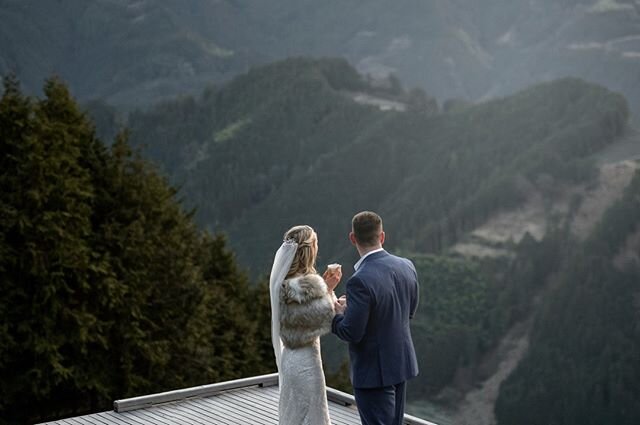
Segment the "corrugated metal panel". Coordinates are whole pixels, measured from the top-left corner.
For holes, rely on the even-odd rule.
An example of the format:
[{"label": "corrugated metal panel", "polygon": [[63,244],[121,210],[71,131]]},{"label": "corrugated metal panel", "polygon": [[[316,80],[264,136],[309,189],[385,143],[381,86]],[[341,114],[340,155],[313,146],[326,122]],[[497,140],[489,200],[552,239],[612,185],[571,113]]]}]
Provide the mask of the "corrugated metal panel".
[{"label": "corrugated metal panel", "polygon": [[[278,406],[279,390],[277,386],[277,374],[262,376],[140,397],[114,402],[117,410],[58,420],[46,424],[73,425],[189,425],[206,424],[235,425],[239,424],[278,425]],[[328,389],[329,407],[332,425],[351,425],[360,423],[358,413],[352,396],[332,389]],[[436,425],[407,415],[404,423],[419,425]]]}]

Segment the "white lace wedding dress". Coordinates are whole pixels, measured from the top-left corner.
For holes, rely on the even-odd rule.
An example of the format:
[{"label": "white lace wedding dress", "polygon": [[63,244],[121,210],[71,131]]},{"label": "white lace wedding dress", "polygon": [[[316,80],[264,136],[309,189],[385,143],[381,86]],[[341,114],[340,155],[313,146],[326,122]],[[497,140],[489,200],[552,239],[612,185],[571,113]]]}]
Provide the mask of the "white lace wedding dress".
[{"label": "white lace wedding dress", "polygon": [[330,421],[327,402],[325,381],[321,359],[319,338],[316,338],[315,342],[307,346],[294,349],[284,348],[282,355],[282,363],[279,406],[279,423],[282,425],[286,424],[295,425],[303,424],[308,425],[329,425]]},{"label": "white lace wedding dress", "polygon": [[334,314],[333,305],[336,296],[328,294],[326,285],[322,278],[314,273],[283,281],[280,297],[280,335],[284,346],[280,362],[280,380],[279,425],[330,425],[325,380],[322,364],[319,336],[330,331],[331,323]]}]

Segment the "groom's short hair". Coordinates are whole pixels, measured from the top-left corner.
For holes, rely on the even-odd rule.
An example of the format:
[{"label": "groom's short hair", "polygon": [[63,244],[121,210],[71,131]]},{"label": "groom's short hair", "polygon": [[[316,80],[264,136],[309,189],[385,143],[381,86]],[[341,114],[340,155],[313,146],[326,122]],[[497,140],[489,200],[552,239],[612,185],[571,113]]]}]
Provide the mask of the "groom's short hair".
[{"label": "groom's short hair", "polygon": [[355,215],[352,220],[352,228],[355,238],[359,245],[367,247],[376,245],[379,241],[382,230],[382,220],[380,216],[374,212],[368,211],[362,211]]}]

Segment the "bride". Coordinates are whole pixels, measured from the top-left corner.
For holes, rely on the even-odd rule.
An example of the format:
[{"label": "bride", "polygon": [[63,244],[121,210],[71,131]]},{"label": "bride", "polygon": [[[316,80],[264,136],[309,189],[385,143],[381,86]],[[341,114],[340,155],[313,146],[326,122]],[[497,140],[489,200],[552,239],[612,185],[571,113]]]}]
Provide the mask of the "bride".
[{"label": "bride", "polygon": [[309,226],[304,225],[291,228],[285,234],[283,243],[276,253],[270,277],[270,291],[272,315],[272,339],[279,376],[280,395],[279,402],[279,424],[284,425],[330,425],[330,421],[327,403],[325,381],[321,358],[319,337],[324,334],[330,332],[334,311],[335,296],[332,291],[338,284],[342,274],[339,268],[326,271],[321,278],[314,268],[318,249],[316,232]]}]

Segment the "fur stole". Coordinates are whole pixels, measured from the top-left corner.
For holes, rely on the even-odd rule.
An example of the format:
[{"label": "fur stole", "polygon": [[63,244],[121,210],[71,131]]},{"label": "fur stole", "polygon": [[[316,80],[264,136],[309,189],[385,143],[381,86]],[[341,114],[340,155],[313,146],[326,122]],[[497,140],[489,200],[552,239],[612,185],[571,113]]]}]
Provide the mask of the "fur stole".
[{"label": "fur stole", "polygon": [[318,274],[309,274],[303,276],[299,276],[286,280],[282,284],[280,298],[280,323],[281,327],[280,334],[284,345],[289,348],[297,348],[312,344],[317,337],[330,332],[334,315],[333,298],[328,293],[326,283]]}]

